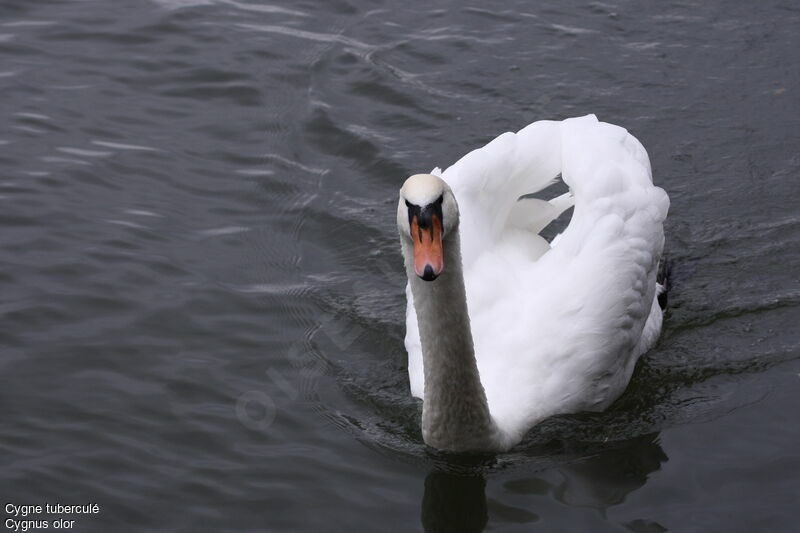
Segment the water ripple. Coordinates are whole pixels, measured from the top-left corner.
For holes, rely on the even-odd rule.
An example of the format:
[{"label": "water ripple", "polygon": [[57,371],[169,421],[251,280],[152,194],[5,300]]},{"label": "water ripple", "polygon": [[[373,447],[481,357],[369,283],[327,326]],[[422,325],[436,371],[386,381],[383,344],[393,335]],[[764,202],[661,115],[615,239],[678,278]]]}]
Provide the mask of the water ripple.
[{"label": "water ripple", "polygon": [[[550,530],[691,530],[702,515],[709,531],[781,529],[794,506],[797,427],[792,418],[798,399],[798,216],[792,199],[797,197],[797,110],[796,33],[800,12],[772,0],[754,10],[748,3],[655,4],[644,10],[603,3],[443,7],[411,2],[389,6],[348,0],[308,4],[246,0],[160,0],[133,2],[4,0],[0,12],[4,130],[0,142],[0,250],[1,384],[0,492],[32,504],[49,497],[100,502],[101,517],[79,523],[81,531],[324,531],[334,523],[342,529],[380,531],[455,522],[446,509],[483,511],[487,529],[522,529],[537,521]],[[631,129],[649,150],[655,178],[672,196],[666,246],[674,266],[665,327],[658,346],[641,360],[627,393],[605,413],[557,417],[540,425],[511,453],[465,459],[425,448],[419,429],[420,404],[409,395],[404,345],[405,279],[394,220],[398,186],[405,175],[448,164],[500,133],[542,118],[562,118],[589,112]],[[723,487],[713,499],[706,487]]]}]

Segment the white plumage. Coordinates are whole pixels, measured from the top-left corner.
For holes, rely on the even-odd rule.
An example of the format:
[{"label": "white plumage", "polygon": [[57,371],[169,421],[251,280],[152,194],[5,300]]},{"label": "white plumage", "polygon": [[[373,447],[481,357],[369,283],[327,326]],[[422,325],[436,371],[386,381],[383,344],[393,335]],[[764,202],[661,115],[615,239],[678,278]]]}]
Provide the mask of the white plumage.
[{"label": "white plumage", "polygon": [[[638,357],[653,345],[661,329],[662,313],[658,304],[656,275],[664,241],[663,224],[670,203],[665,192],[652,184],[650,162],[643,146],[623,128],[600,122],[591,115],[562,121],[539,121],[515,133],[504,133],[485,146],[471,152],[443,172],[435,171],[450,187],[458,205],[464,285],[478,371],[497,432],[492,448],[502,450],[515,445],[533,425],[554,414],[604,409],[625,390]],[[408,299],[406,344],[412,395],[423,398],[425,389],[420,332],[410,283],[407,292]],[[575,202],[572,220],[552,248],[537,232]],[[571,192],[548,201],[518,198],[549,186],[560,173]]]}]

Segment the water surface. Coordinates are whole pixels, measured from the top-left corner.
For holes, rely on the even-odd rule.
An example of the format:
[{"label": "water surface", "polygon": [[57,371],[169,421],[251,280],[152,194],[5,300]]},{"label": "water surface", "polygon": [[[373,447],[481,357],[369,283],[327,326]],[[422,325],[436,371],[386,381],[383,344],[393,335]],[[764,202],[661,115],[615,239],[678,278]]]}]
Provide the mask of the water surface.
[{"label": "water surface", "polygon": [[[0,8],[0,259],[0,498],[19,504],[100,504],[101,515],[76,519],[77,531],[482,531],[794,531],[798,517],[800,364],[800,211],[800,52],[800,10],[795,2],[504,2],[500,4],[352,1],[266,3],[252,0],[4,0]],[[590,113],[628,128],[649,150],[656,182],[671,195],[666,246],[674,271],[662,341],[640,361],[628,392],[606,413],[549,419],[507,455],[452,458],[424,447],[418,427],[419,407],[408,392],[403,345],[404,278],[394,222],[397,189],[407,175],[448,164],[497,135],[543,118],[559,119]]]}]

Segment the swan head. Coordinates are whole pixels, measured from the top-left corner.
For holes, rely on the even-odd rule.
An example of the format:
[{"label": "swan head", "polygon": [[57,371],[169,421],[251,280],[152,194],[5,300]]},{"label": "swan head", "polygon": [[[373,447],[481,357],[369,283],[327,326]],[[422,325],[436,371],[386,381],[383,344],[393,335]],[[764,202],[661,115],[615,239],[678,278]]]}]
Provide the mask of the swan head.
[{"label": "swan head", "polygon": [[447,237],[453,234],[458,225],[459,217],[457,203],[451,190],[444,180],[431,174],[417,174],[408,178],[400,190],[397,215],[397,222],[400,235],[413,249],[413,259],[415,274],[425,281],[434,281],[444,270],[444,248],[447,243]]}]

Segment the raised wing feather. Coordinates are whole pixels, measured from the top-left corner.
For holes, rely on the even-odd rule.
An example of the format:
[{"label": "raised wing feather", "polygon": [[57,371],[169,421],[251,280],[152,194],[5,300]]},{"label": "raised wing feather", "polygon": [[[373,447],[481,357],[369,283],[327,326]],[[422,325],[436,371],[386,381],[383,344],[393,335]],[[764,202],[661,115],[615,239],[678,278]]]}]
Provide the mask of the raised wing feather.
[{"label": "raised wing feather", "polygon": [[443,172],[442,176],[452,189],[458,202],[461,218],[462,252],[465,267],[472,263],[478,255],[498,241],[509,226],[509,216],[521,196],[539,191],[553,183],[557,178],[561,166],[560,133],[559,122],[541,121],[532,124],[516,133],[504,133],[485,146],[469,153]]}]

